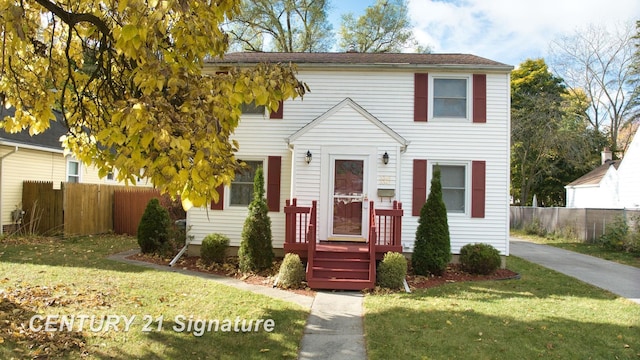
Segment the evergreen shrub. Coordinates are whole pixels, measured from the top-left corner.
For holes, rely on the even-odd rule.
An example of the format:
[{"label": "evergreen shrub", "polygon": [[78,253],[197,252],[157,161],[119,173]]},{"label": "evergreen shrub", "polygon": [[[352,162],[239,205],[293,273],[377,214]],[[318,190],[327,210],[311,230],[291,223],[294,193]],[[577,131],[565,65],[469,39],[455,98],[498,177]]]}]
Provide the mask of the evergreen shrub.
[{"label": "evergreen shrub", "polygon": [[291,253],[287,253],[284,258],[279,270],[278,279],[278,286],[285,289],[294,288],[300,288],[302,285],[302,283],[305,279],[305,271],[299,255]]},{"label": "evergreen shrub", "polygon": [[416,234],[414,249],[412,256],[412,266],[413,270],[416,275],[441,275],[446,269],[451,259],[450,238],[446,207],[442,198],[442,191],[439,166],[435,166],[429,194],[425,203],[421,209]]},{"label": "evergreen shrub", "polygon": [[242,232],[242,238],[238,254],[239,266],[241,271],[246,272],[259,271],[271,267],[274,257],[272,242],[271,221],[268,215],[268,208],[264,194],[264,182],[263,169],[258,167],[254,179],[254,197],[248,208],[249,212],[244,224]]},{"label": "evergreen shrub", "polygon": [[157,198],[154,198],[149,201],[138,226],[137,237],[138,243],[141,249],[142,253],[156,253],[165,251],[169,244],[169,234],[170,218],[167,210],[161,206]]},{"label": "evergreen shrub", "polygon": [[407,259],[401,254],[397,252],[387,252],[377,269],[377,282],[379,286],[392,289],[398,289],[403,287],[407,272]]},{"label": "evergreen shrub", "polygon": [[476,244],[468,244],[462,247],[460,253],[460,263],[463,270],[469,273],[487,275],[493,273],[500,267],[501,261],[499,250],[488,244],[478,243]]},{"label": "evergreen shrub", "polygon": [[229,246],[230,241],[228,237],[223,234],[215,233],[206,236],[202,241],[200,251],[201,259],[205,264],[209,265],[213,263],[218,263],[220,264],[224,262],[226,254],[226,251]]}]

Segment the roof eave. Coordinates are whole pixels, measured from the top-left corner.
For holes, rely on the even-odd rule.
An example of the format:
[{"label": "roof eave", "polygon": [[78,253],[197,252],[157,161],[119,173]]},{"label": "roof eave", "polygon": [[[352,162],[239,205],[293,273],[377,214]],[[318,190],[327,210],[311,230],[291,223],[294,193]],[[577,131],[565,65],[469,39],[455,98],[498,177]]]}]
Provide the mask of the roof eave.
[{"label": "roof eave", "polygon": [[26,149],[42,151],[55,153],[64,154],[64,150],[62,148],[58,149],[43,146],[31,145],[13,141],[1,140],[0,138],[0,146],[5,146],[16,147],[24,149]]},{"label": "roof eave", "polygon": [[[320,63],[298,62],[289,61],[300,69],[306,68],[313,69],[368,69],[424,69],[445,70],[450,71],[455,70],[459,71],[478,70],[492,72],[510,72],[515,68],[510,65],[465,64],[425,64],[403,63]],[[255,66],[261,62],[211,62],[206,65],[213,67],[225,67],[229,66],[246,67]]]}]

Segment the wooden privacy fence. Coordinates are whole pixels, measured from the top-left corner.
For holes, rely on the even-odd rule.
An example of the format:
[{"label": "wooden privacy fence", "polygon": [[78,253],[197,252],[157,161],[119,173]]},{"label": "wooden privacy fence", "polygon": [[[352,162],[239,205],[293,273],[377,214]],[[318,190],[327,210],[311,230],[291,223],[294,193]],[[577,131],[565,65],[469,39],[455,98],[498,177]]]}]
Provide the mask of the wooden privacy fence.
[{"label": "wooden privacy fence", "polygon": [[64,196],[64,235],[82,235],[104,233],[112,231],[113,217],[112,207],[114,191],[120,186],[96,184],[64,183],[62,187]]},{"label": "wooden privacy fence", "polygon": [[605,233],[608,228],[615,224],[616,219],[624,218],[630,226],[630,220],[640,216],[640,210],[636,209],[605,209],[583,208],[541,207],[528,207],[510,206],[510,227],[513,229],[522,229],[531,225],[539,227],[548,233],[558,233],[566,236],[573,237],[586,242],[593,242]]},{"label": "wooden privacy fence", "polygon": [[115,233],[120,234],[136,235],[139,223],[149,201],[153,198],[160,198],[159,190],[151,189],[128,188],[116,190],[114,194],[113,211],[114,216],[113,229]]},{"label": "wooden privacy fence", "polygon": [[44,182],[24,181],[22,191],[22,208],[25,212],[22,224],[23,228],[30,233],[45,234],[58,234],[64,232],[63,225],[63,189],[53,189],[53,182]]},{"label": "wooden privacy fence", "polygon": [[22,201],[25,218],[23,222],[23,228],[32,233],[47,235],[84,235],[104,233],[111,231],[121,234],[136,234],[139,221],[149,200],[154,197],[159,197],[158,190],[147,188],[132,188],[114,185],[69,183],[61,183],[61,189],[53,189],[53,182],[42,182],[24,181],[23,186],[23,194]]}]

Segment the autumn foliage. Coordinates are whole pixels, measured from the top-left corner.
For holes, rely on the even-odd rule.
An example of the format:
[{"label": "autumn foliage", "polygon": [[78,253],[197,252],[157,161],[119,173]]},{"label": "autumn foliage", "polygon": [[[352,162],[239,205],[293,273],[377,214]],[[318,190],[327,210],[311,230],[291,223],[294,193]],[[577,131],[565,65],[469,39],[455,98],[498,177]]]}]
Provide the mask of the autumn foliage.
[{"label": "autumn foliage", "polygon": [[274,111],[282,100],[303,95],[306,87],[296,79],[294,67],[280,64],[263,64],[250,68],[230,68],[224,74],[206,70],[206,61],[223,56],[228,47],[227,36],[220,25],[239,14],[240,0],[222,0],[211,2],[188,0],[123,0],[115,2],[96,0],[57,2],[46,0],[20,1],[0,0],[0,27],[3,37],[0,64],[0,101],[4,107],[15,106],[15,116],[0,119],[0,126],[11,133],[27,129],[32,134],[44,132],[55,119],[54,110],[62,112],[68,133],[63,139],[64,147],[84,162],[96,164],[102,177],[112,171],[118,180],[135,183],[138,177],[149,178],[159,190],[172,196],[180,195],[185,205],[201,205],[218,198],[217,187],[230,182],[238,165],[234,154],[239,146],[230,138],[238,124],[243,104],[254,102]]}]

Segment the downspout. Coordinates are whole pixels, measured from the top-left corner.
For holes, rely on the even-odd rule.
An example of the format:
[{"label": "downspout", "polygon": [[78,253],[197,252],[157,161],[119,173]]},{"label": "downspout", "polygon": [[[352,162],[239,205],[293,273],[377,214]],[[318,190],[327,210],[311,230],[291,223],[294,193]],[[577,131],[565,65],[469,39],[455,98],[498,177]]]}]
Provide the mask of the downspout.
[{"label": "downspout", "polygon": [[295,176],[294,178],[295,172],[295,150],[293,144],[290,143],[288,139],[286,139],[288,148],[291,153],[291,157],[290,178],[290,183],[291,181],[289,192],[290,192],[289,199],[293,199],[295,190]]},{"label": "downspout", "polygon": [[3,233],[3,229],[2,222],[3,215],[2,211],[3,207],[3,195],[2,191],[3,187],[3,181],[4,175],[3,166],[3,162],[5,158],[16,153],[19,149],[19,147],[15,146],[14,150],[11,151],[4,155],[0,156],[0,235],[4,234]]}]

